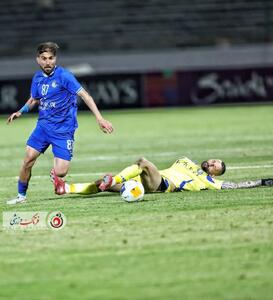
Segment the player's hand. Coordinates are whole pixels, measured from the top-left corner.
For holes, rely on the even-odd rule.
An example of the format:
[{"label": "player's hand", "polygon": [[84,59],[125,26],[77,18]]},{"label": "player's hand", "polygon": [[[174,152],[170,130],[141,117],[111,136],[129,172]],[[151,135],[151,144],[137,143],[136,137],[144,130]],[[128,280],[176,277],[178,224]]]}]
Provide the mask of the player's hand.
[{"label": "player's hand", "polygon": [[260,185],[265,186],[273,186],[273,178],[268,178],[266,179],[261,179],[262,184]]},{"label": "player's hand", "polygon": [[97,120],[99,125],[99,126],[104,133],[109,133],[110,135],[113,131],[114,130],[112,125],[111,122],[108,121],[104,119],[99,119]]},{"label": "player's hand", "polygon": [[9,116],[7,120],[7,124],[10,124],[14,119],[19,118],[22,114],[22,113],[18,111],[14,113],[13,113]]}]

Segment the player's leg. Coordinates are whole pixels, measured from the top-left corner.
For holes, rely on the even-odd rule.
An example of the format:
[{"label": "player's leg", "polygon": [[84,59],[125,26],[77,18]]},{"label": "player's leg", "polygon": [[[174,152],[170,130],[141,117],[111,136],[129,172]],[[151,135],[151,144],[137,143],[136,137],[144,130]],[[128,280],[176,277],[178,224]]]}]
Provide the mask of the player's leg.
[{"label": "player's leg", "polygon": [[119,173],[113,177],[109,174],[105,175],[99,187],[99,189],[103,191],[113,187],[117,184],[119,184],[140,175],[144,187],[147,192],[152,192],[157,190],[160,184],[162,179],[160,174],[155,165],[149,161],[144,158],[140,158],[136,163],[126,168]]},{"label": "player's leg", "polygon": [[[87,195],[100,193],[101,191],[99,188],[100,185],[102,181],[102,179],[99,179],[94,182],[84,183],[70,183],[72,184],[65,183],[65,193],[68,194],[82,194]],[[107,190],[113,192],[119,192],[121,188],[122,184],[117,184],[114,186]]]},{"label": "player's leg", "polygon": [[118,183],[120,184],[117,184],[109,189],[108,191],[111,192],[120,192],[122,185],[122,183]]},{"label": "player's leg", "polygon": [[153,163],[149,161],[144,158],[140,158],[137,162],[138,166],[142,169],[142,171],[140,175],[142,183],[146,192],[153,192],[157,191],[161,183],[162,179],[162,177],[157,168]]},{"label": "player's leg", "polygon": [[[24,160],[20,170],[18,184],[18,195],[17,197],[24,201],[26,199],[26,195],[28,187],[28,184],[30,180],[31,176],[31,172],[32,168],[40,154],[37,150],[29,146],[27,146]],[[25,198],[24,200],[22,199]]]},{"label": "player's leg", "polygon": [[98,189],[98,185],[94,182],[89,182],[91,183],[73,183],[71,184],[65,183],[65,193],[70,194],[85,194],[83,195],[94,194],[99,193],[101,191]]},{"label": "player's leg", "polygon": [[28,183],[31,177],[31,172],[32,168],[35,163],[37,159],[41,153],[35,149],[29,146],[27,146],[26,149],[25,157],[21,168],[20,171],[19,177],[19,181],[26,183]]},{"label": "player's leg", "polygon": [[54,157],[54,166],[50,173],[51,179],[54,185],[55,193],[60,195],[65,193],[65,181],[61,178],[65,177],[68,172],[71,160],[73,156],[74,132],[70,133],[66,133],[62,134],[55,133],[54,135],[48,132],[48,137],[52,146],[52,150]]},{"label": "player's leg", "polygon": [[58,157],[54,157],[54,167],[55,173],[57,176],[62,178],[66,176],[68,172],[70,164],[70,160],[66,160]]},{"label": "player's leg", "polygon": [[21,167],[19,176],[18,185],[18,194],[16,198],[7,201],[7,204],[14,204],[22,202],[26,200],[26,194],[31,176],[31,172],[32,168],[40,154],[46,151],[49,145],[43,130],[38,124],[33,131],[27,142],[26,152],[22,167]]},{"label": "player's leg", "polygon": [[52,181],[54,185],[55,193],[59,195],[65,194],[65,181],[61,178],[65,177],[69,169],[70,161],[58,157],[54,157],[54,168],[51,170],[50,175]]},{"label": "player's leg", "polygon": [[124,182],[141,174],[142,172],[142,168],[141,170],[140,166],[136,163],[132,165],[127,167],[121,171],[121,172],[114,176],[113,176],[110,174],[106,174],[103,178],[99,186],[99,189],[102,191],[108,190],[110,188],[116,185]]},{"label": "player's leg", "polygon": [[[65,193],[68,194],[81,194],[85,195],[96,194],[101,192],[98,188],[102,181],[102,179],[100,179],[94,182],[84,183],[70,183],[72,184],[65,183]],[[117,184],[112,187],[108,189],[108,191],[115,192],[119,192],[121,188],[122,184]]]},{"label": "player's leg", "polygon": [[141,178],[146,191],[151,192],[157,190],[161,182],[161,176],[154,164],[143,158],[141,158],[134,164],[124,169],[119,173],[113,177],[109,174],[106,175],[101,179],[93,183],[87,183],[71,184],[68,186],[66,188],[67,193],[88,194],[94,194],[106,190],[115,192],[119,191],[122,183],[141,174]]}]

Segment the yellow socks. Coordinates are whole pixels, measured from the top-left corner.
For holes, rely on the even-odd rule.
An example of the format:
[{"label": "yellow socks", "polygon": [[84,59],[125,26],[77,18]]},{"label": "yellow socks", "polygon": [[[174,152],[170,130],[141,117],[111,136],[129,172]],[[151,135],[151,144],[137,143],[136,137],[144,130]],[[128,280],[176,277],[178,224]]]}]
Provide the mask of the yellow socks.
[{"label": "yellow socks", "polygon": [[66,184],[65,189],[66,189],[66,193],[73,194],[95,194],[99,192],[97,187],[95,183],[93,182],[91,183],[84,183],[70,184]]},{"label": "yellow socks", "polygon": [[119,174],[115,175],[113,179],[114,182],[112,183],[116,184],[121,183],[137,176],[141,174],[142,173],[142,169],[136,164],[134,164],[122,170]]},{"label": "yellow socks", "polygon": [[[93,183],[87,183],[65,184],[65,189],[67,194],[95,194],[99,192],[98,188],[95,182],[91,182]],[[142,169],[136,164],[135,164],[128,167],[123,170],[118,174],[113,177],[113,181],[112,186],[119,183],[122,183],[141,174],[142,173]]]}]

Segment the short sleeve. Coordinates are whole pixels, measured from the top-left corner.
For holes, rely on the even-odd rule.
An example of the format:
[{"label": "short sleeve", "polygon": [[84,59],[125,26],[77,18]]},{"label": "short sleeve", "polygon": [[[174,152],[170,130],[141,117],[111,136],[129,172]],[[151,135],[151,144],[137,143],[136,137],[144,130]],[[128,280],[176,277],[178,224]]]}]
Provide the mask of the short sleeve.
[{"label": "short sleeve", "polygon": [[207,175],[206,180],[207,178],[208,189],[215,189],[220,190],[222,186],[223,181],[210,177],[212,176]]},{"label": "short sleeve", "polygon": [[215,185],[216,189],[220,190],[222,187],[223,181],[221,180],[215,179]]},{"label": "short sleeve", "polygon": [[81,84],[78,81],[73,74],[67,71],[62,74],[62,79],[63,87],[69,91],[69,92],[73,94],[77,94],[82,88]]},{"label": "short sleeve", "polygon": [[31,85],[31,97],[35,99],[39,100],[40,98],[38,91],[38,85],[35,79],[35,77],[33,77]]}]

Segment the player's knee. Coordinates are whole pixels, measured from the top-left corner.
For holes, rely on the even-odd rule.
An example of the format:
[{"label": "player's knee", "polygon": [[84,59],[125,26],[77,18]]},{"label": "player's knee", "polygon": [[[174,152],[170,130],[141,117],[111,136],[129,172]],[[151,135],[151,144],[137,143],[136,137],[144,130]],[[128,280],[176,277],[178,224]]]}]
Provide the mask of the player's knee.
[{"label": "player's knee", "polygon": [[34,164],[36,160],[36,157],[28,156],[26,157],[25,158],[23,163],[23,167],[26,169],[32,168],[32,167]]},{"label": "player's knee", "polygon": [[142,178],[143,187],[144,185],[145,192],[150,193],[155,192],[157,189],[158,187],[159,186],[149,180],[148,181],[146,177],[144,181]]},{"label": "player's knee", "polygon": [[138,166],[142,168],[149,166],[148,165],[149,161],[143,157],[139,158],[136,162],[136,164],[140,165]]},{"label": "player's knee", "polygon": [[55,168],[56,175],[59,177],[65,177],[67,174],[68,170],[56,169]]},{"label": "player's knee", "polygon": [[141,168],[144,173],[145,174],[149,174],[153,173],[156,168],[153,163],[152,163],[143,157],[141,158],[136,162],[140,168]]},{"label": "player's knee", "polygon": [[64,177],[66,176],[68,172],[68,168],[66,167],[55,167],[54,170],[55,168],[55,172],[58,177]]}]

